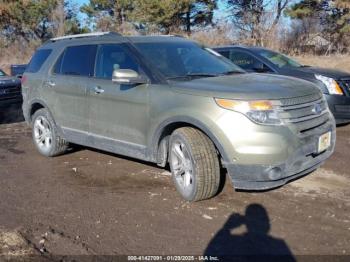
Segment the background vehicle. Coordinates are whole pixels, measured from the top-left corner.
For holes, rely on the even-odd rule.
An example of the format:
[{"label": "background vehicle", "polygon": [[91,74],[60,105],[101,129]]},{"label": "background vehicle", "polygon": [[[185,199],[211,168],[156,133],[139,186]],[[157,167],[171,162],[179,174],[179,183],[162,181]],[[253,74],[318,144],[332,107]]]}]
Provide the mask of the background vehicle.
[{"label": "background vehicle", "polygon": [[13,114],[16,110],[16,112],[20,109],[22,104],[21,83],[20,79],[6,75],[6,73],[0,69],[0,122],[1,122],[6,118],[11,118],[11,114]]},{"label": "background vehicle", "polygon": [[320,68],[304,65],[302,65],[296,61],[280,53],[263,48],[257,47],[226,46],[213,48],[218,52],[248,72],[253,72],[277,74],[296,77],[307,80],[316,84],[320,87],[326,98],[329,106],[338,124],[350,122],[350,73],[343,72],[338,70]]},{"label": "background vehicle", "polygon": [[16,77],[21,78],[23,74],[24,73],[27,66],[26,64],[20,64],[22,65],[17,64],[15,65],[11,65],[11,76],[15,76]]},{"label": "background vehicle", "polygon": [[289,181],[305,175],[319,167],[333,152],[335,143],[335,133],[334,120],[319,89],[309,82],[288,77],[254,74],[248,74],[217,53],[181,37],[158,36],[152,37],[124,37],[115,33],[95,33],[53,39],[39,49],[33,57],[23,77],[23,109],[26,120],[33,127],[33,140],[40,153],[46,156],[54,156],[64,153],[70,142],[152,162],[164,167],[169,163],[176,188],[186,200],[195,201],[210,198],[219,192],[221,178],[220,165],[226,168],[236,188],[260,190],[281,186]]}]

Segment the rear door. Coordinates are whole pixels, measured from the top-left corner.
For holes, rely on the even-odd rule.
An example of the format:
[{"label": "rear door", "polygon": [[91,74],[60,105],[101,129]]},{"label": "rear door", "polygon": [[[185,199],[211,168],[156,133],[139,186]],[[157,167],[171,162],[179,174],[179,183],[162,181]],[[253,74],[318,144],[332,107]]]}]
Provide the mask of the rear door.
[{"label": "rear door", "polygon": [[89,80],[94,74],[94,65],[97,46],[95,45],[81,45],[77,46],[70,46],[66,48],[57,60],[52,70],[52,72],[45,83],[46,88],[52,90],[53,92],[50,103],[54,113],[55,121],[63,128],[66,133],[74,135],[81,131],[88,132],[88,116],[87,95],[87,91]]},{"label": "rear door", "polygon": [[[89,81],[88,99],[90,124],[89,129],[92,137],[98,142],[115,148],[121,152],[119,149],[125,146],[138,151],[143,150],[146,143],[147,132],[149,123],[149,110],[148,106],[149,94],[149,87],[147,84],[137,85],[122,85],[112,82],[112,72],[116,69],[131,69],[136,71],[140,74],[144,74],[137,59],[127,45],[122,43],[114,43],[100,45],[97,52],[96,59],[95,78]],[[122,154],[130,155],[126,151]],[[110,150],[105,146],[105,150]]]}]

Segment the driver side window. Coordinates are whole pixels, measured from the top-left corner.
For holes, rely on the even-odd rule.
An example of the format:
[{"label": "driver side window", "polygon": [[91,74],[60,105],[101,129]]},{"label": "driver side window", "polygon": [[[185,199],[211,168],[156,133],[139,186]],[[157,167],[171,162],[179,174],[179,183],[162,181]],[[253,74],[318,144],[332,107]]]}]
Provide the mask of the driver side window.
[{"label": "driver side window", "polygon": [[229,57],[230,60],[234,63],[240,67],[245,70],[249,70],[253,71],[254,69],[254,65],[258,60],[256,59],[252,56],[244,52],[235,51],[231,51]]},{"label": "driver side window", "polygon": [[112,80],[112,75],[114,70],[123,69],[130,69],[140,73],[140,69],[138,64],[126,49],[120,44],[108,44],[104,45],[101,45],[98,50],[97,55],[96,67],[95,72],[95,77],[105,79]]}]

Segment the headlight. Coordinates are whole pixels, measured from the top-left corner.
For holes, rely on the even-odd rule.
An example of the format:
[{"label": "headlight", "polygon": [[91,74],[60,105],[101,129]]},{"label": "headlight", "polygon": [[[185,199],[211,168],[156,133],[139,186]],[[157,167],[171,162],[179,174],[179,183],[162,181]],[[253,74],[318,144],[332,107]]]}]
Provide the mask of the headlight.
[{"label": "headlight", "polygon": [[332,78],[327,77],[320,75],[315,74],[315,78],[321,81],[325,85],[328,90],[330,94],[343,95],[345,95],[344,94],[341,88],[337,82]]},{"label": "headlight", "polygon": [[216,98],[215,100],[218,105],[223,108],[234,111],[239,112],[245,115],[250,119],[255,122],[259,124],[272,125],[281,125],[282,123],[278,116],[278,115],[271,101],[264,100],[252,101],[243,101],[226,99],[222,99]]}]

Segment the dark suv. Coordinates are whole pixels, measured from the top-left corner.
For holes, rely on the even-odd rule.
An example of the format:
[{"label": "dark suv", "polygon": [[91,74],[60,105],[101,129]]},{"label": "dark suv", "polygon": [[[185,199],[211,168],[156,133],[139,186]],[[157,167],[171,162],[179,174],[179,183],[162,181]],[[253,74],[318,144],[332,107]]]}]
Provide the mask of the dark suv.
[{"label": "dark suv", "polygon": [[33,130],[33,141],[40,153],[50,157],[64,153],[69,142],[96,148],[155,163],[163,167],[169,163],[176,188],[186,200],[195,201],[212,197],[219,191],[221,178],[221,167],[226,168],[235,188],[260,190],[277,187],[309,173],[319,167],[333,152],[336,138],[334,120],[319,89],[308,81],[273,75],[247,74],[237,66],[214,51],[181,37],[155,36],[125,37],[115,33],[95,33],[53,39],[41,47],[33,57],[23,77],[24,115]]},{"label": "dark suv", "polygon": [[301,64],[294,60],[282,54],[265,48],[257,47],[233,46],[225,46],[213,48],[218,52],[248,72],[252,72],[276,74],[290,76],[304,79],[318,85],[324,94],[328,102],[329,107],[333,114],[338,124],[346,123],[350,123],[350,73],[332,69],[314,67]]},{"label": "dark suv", "polygon": [[16,111],[21,107],[22,101],[21,86],[21,82],[19,78],[9,76],[4,72],[0,69],[0,122],[2,122],[3,118],[5,118],[4,114],[11,114],[13,110],[14,112],[16,109]]}]

